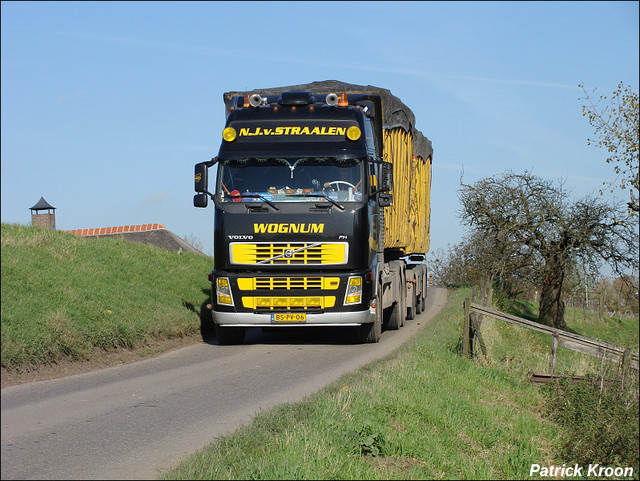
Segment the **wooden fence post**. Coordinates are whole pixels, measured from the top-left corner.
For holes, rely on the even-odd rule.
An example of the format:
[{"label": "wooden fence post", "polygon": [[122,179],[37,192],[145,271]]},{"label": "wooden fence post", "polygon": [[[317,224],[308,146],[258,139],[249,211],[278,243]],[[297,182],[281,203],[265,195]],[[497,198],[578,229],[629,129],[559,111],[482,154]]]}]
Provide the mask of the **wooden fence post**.
[{"label": "wooden fence post", "polygon": [[559,337],[557,332],[556,331],[553,335],[552,342],[551,359],[550,364],[550,374],[553,374],[554,372],[556,361],[558,345],[559,345]]},{"label": "wooden fence post", "polygon": [[470,337],[470,329],[471,325],[470,320],[470,309],[471,299],[466,297],[463,304],[464,311],[463,330],[463,357],[468,358],[472,356]]},{"label": "wooden fence post", "polygon": [[623,353],[621,361],[621,382],[619,394],[622,395],[624,391],[625,379],[629,370],[630,363],[631,357],[631,352],[629,348],[626,348]]},{"label": "wooden fence post", "polygon": [[[477,340],[480,347],[482,353],[486,360],[487,354],[486,346],[484,342],[480,331],[481,321],[482,316],[475,313],[470,313],[470,320],[472,328],[471,331],[471,336],[473,341]],[[472,353],[475,351],[472,344]]]},{"label": "wooden fence post", "polygon": [[598,320],[601,321],[603,320],[604,302],[604,296],[602,291],[600,291],[599,293],[599,297],[598,316]]}]

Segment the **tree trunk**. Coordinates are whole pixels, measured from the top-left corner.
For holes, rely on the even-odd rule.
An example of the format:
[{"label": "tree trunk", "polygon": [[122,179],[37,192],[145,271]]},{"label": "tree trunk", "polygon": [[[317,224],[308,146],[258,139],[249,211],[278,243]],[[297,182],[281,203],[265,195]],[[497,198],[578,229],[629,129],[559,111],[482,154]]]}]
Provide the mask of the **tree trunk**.
[{"label": "tree trunk", "polygon": [[480,280],[478,284],[478,291],[477,301],[481,304],[488,307],[492,307],[493,287],[493,275],[484,275]]},{"label": "tree trunk", "polygon": [[543,278],[543,284],[540,302],[539,317],[539,322],[546,325],[560,329],[566,330],[566,324],[564,318],[564,312],[565,308],[564,303],[561,298],[562,287],[564,278],[564,271],[560,263],[552,260],[551,265],[547,264],[547,269]]}]

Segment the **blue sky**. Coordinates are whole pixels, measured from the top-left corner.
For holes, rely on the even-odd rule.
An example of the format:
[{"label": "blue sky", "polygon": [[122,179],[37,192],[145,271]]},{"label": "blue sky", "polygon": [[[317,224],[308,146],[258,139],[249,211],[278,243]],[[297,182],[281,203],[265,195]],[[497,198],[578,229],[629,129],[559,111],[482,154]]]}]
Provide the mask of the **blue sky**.
[{"label": "blue sky", "polygon": [[30,224],[30,209],[42,196],[55,207],[58,230],[154,223],[161,223],[177,235],[199,238],[206,253],[212,254],[213,210],[193,208],[193,165],[217,155],[224,123],[223,92],[331,80],[388,88],[415,112],[417,126],[433,143],[431,253],[459,242],[466,230],[460,225],[457,191],[462,170],[465,183],[511,170],[528,171],[551,180],[564,179],[576,198],[596,191],[615,176],[602,151],[586,144],[593,131],[582,114],[581,83],[598,95],[609,95],[621,81],[639,91],[639,2],[87,2],[1,2],[1,222]]}]

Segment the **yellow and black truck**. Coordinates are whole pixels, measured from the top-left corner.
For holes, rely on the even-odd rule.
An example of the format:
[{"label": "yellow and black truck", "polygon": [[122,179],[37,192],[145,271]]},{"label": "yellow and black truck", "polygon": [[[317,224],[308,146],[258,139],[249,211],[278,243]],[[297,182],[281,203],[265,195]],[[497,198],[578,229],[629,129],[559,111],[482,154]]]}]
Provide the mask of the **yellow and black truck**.
[{"label": "yellow and black truck", "polygon": [[[242,92],[226,92],[223,96],[227,118],[218,155],[209,161],[196,164],[194,207],[207,207],[209,197],[214,205],[214,267],[209,276],[212,286],[212,317],[220,344],[242,344],[247,327],[340,326],[352,329],[357,343],[378,342],[383,329],[397,329],[424,309],[428,281],[424,259],[429,247],[430,200],[432,144],[415,126],[415,118],[410,109],[387,89],[330,81]],[[215,167],[212,188],[208,185],[209,172]]]}]

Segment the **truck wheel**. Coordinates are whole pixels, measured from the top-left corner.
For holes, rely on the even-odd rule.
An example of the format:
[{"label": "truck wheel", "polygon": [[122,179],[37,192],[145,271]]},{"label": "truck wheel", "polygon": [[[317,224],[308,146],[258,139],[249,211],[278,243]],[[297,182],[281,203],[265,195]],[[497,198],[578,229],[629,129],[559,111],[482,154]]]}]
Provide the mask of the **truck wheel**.
[{"label": "truck wheel", "polygon": [[221,327],[220,325],[216,325],[216,333],[218,340],[221,345],[229,345],[240,344],[244,341],[245,333],[245,328],[235,327]]},{"label": "truck wheel", "polygon": [[412,297],[412,303],[407,309],[407,313],[406,320],[410,320],[414,319],[416,313],[416,309],[417,299],[414,297]]},{"label": "truck wheel", "polygon": [[371,323],[363,324],[357,328],[355,332],[356,336],[356,343],[376,343],[380,341],[382,330],[382,320],[383,312],[382,314],[381,290],[379,290],[376,299],[376,310],[375,321]]},{"label": "truck wheel", "polygon": [[405,304],[405,300],[402,294],[399,299],[394,304],[392,308],[391,314],[388,320],[387,327],[391,330],[396,330],[404,325],[404,315],[406,311]]},{"label": "truck wheel", "polygon": [[215,326],[212,315],[212,311],[210,309],[203,305],[200,312],[200,319],[201,323],[200,330],[203,341],[207,342],[212,341],[215,337]]}]

